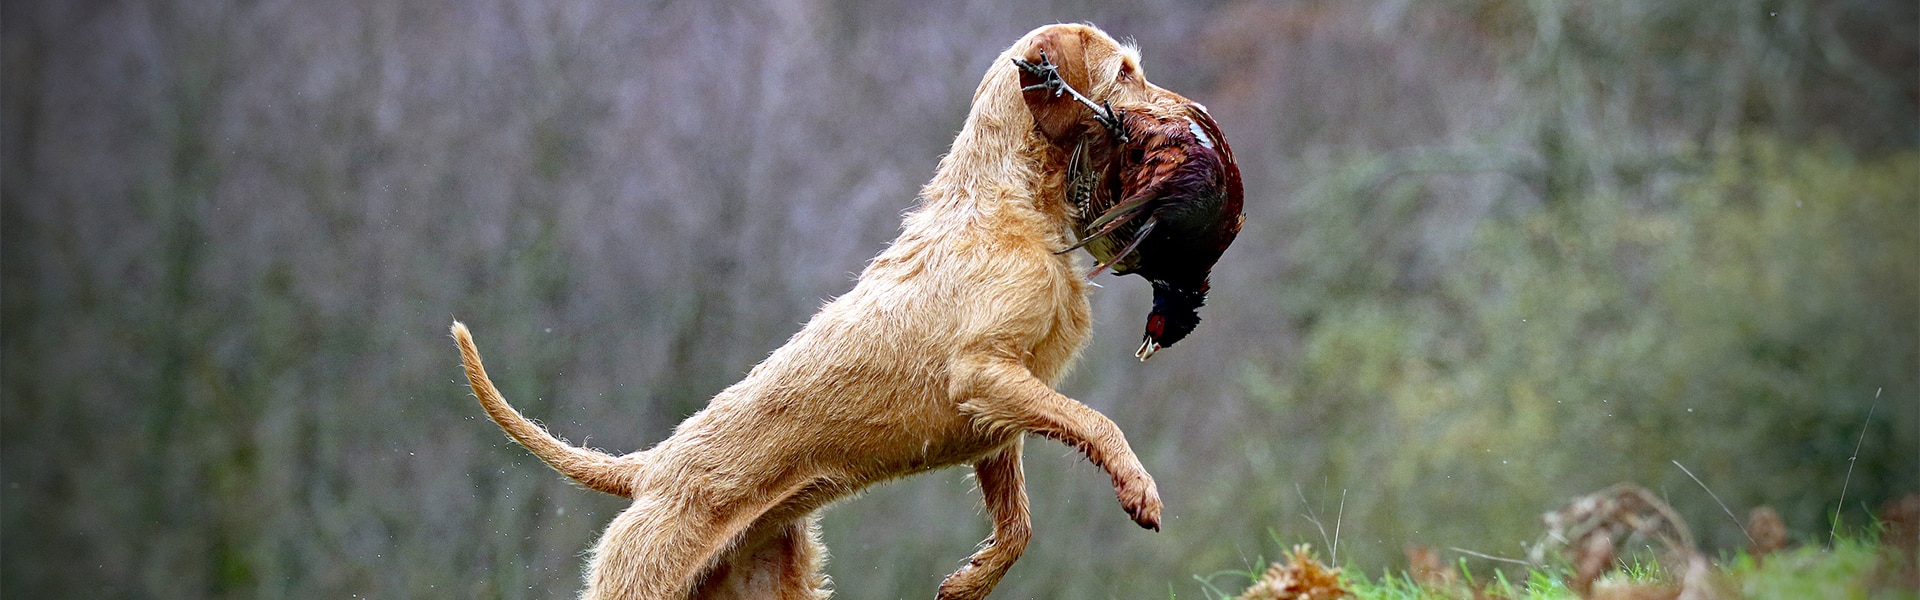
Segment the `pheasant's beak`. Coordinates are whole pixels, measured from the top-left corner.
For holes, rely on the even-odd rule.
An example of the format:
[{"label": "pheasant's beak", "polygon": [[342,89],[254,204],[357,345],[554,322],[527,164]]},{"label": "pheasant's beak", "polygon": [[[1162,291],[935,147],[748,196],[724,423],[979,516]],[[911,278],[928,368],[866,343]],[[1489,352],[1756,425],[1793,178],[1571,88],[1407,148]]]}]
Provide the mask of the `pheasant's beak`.
[{"label": "pheasant's beak", "polygon": [[1143,362],[1150,358],[1161,346],[1150,337],[1147,338],[1136,352],[1136,357]]}]

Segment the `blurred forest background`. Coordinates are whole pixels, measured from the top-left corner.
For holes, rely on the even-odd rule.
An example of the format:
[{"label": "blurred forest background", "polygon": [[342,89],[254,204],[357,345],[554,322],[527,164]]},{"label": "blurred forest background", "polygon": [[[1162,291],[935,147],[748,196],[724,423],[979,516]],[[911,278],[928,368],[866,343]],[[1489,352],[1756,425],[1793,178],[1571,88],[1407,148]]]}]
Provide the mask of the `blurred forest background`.
[{"label": "blurred forest background", "polygon": [[[250,0],[182,2],[7,2],[1,12],[4,174],[0,174],[0,452],[0,596],[12,598],[553,598],[575,593],[584,551],[622,503],[572,486],[507,440],[468,397],[446,329],[456,316],[472,325],[508,398],[567,438],[623,453],[648,446],[779,344],[885,246],[962,121],[973,90],[996,53],[1040,23],[1088,20],[1141,45],[1150,79],[1211,106],[1241,159],[1248,190],[1246,231],[1222,263],[1196,336],[1145,364],[1132,360],[1149,293],[1136,278],[1105,278],[1095,296],[1097,337],[1063,391],[1114,417],[1157,478],[1169,511],[1163,534],[1127,523],[1102,475],[1058,443],[1030,442],[1028,465],[1037,536],[998,594],[1007,598],[1200,597],[1194,575],[1250,567],[1285,543],[1320,540],[1339,521],[1338,561],[1379,572],[1410,542],[1516,557],[1541,534],[1540,514],[1606,484],[1633,479],[1667,496],[1711,548],[1744,545],[1741,530],[1670,461],[1684,463],[1736,511],[1772,504],[1802,542],[1823,542],[1831,514],[1856,527],[1880,501],[1920,488],[1920,13],[1912,0],[1124,2],[603,2]],[[925,598],[988,531],[964,468],[880,486],[829,510],[823,522],[840,598]]]}]

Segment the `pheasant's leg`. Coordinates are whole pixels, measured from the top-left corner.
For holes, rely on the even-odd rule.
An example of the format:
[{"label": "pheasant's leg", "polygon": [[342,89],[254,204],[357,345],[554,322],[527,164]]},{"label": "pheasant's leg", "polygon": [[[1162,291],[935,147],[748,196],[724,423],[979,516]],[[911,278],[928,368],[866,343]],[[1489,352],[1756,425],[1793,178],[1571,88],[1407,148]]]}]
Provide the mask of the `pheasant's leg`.
[{"label": "pheasant's leg", "polygon": [[1058,73],[1057,66],[1052,64],[1043,50],[1039,55],[1039,62],[1030,62],[1018,57],[1012,59],[1014,65],[1023,72],[1040,79],[1041,83],[1023,87],[1022,91],[1048,90],[1053,92],[1057,96],[1067,87],[1063,79]]},{"label": "pheasant's leg", "polygon": [[1094,114],[1095,119],[1120,143],[1125,143],[1130,140],[1120,120],[1120,112],[1112,108],[1110,103],[1096,103],[1069,85],[1059,73],[1057,65],[1051,64],[1044,52],[1040,52],[1040,62],[1030,62],[1018,57],[1011,59],[1018,69],[1030,75],[1040,78],[1041,83],[1023,87],[1022,91],[1046,90],[1052,92],[1056,96],[1066,93],[1076,101],[1088,107]]},{"label": "pheasant's leg", "polygon": [[[1124,144],[1130,141],[1130,137],[1121,120],[1121,112],[1111,106],[1110,102],[1103,101],[1104,112],[1098,109],[1094,110],[1095,119],[1099,122],[1118,143]],[[1084,103],[1091,105],[1090,101],[1076,93],[1076,97]]]}]

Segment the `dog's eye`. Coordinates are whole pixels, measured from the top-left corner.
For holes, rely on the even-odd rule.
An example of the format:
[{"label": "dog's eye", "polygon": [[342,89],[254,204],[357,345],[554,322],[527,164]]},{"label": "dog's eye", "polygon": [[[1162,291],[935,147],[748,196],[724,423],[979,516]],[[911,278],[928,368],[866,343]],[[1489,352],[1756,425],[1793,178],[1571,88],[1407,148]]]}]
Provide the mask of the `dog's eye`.
[{"label": "dog's eye", "polygon": [[1117,75],[1117,80],[1121,82],[1128,82],[1132,81],[1134,74],[1134,70],[1131,64],[1123,63]]}]

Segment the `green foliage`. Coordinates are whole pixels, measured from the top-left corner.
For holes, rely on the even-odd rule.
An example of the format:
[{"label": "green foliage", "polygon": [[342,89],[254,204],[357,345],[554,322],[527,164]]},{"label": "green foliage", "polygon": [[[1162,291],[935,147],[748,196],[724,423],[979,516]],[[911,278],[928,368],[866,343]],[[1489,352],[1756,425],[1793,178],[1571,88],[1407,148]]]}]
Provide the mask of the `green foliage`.
[{"label": "green foliage", "polygon": [[1571,600],[1579,597],[1546,571],[1530,570],[1525,573],[1527,578],[1517,584],[1508,580],[1496,571],[1491,581],[1468,581],[1466,585],[1453,588],[1422,586],[1405,573],[1383,572],[1377,579],[1358,572],[1346,577],[1347,588],[1355,600],[1449,600],[1475,597],[1469,590],[1480,586],[1489,596],[1521,600]]},{"label": "green foliage", "polygon": [[[1881,545],[1870,531],[1839,536],[1831,547],[1815,543],[1782,550],[1758,559],[1741,550],[1716,563],[1708,577],[1712,588],[1748,600],[1821,598],[1848,599],[1912,598],[1914,591],[1898,580],[1899,550]],[[1341,572],[1341,584],[1354,600],[1442,600],[1488,597],[1522,600],[1570,600],[1580,597],[1564,585],[1566,572],[1550,568],[1526,568],[1513,580],[1500,570],[1477,576],[1463,560],[1457,567],[1462,580],[1449,585],[1422,585],[1406,572],[1384,568],[1376,578],[1350,564]],[[1636,555],[1603,580],[1602,586],[1640,585],[1672,588],[1679,584],[1664,565],[1650,556]],[[1229,600],[1238,596],[1245,583],[1259,577],[1259,572],[1230,572],[1199,579],[1208,600]]]},{"label": "green foliage", "polygon": [[1811,544],[1771,554],[1759,560],[1742,552],[1725,565],[1726,576],[1741,597],[1751,600],[1782,600],[1802,598],[1865,599],[1914,598],[1915,590],[1898,582],[1896,574],[1900,558],[1892,548],[1878,544],[1872,535],[1851,535],[1838,537],[1831,548]]},{"label": "green foliage", "polygon": [[[1386,439],[1290,464],[1282,447],[1257,449],[1258,456],[1353,490],[1346,517],[1353,530],[1465,545],[1527,541],[1539,533],[1532,518],[1452,519],[1453,514],[1532,516],[1580,491],[1631,478],[1664,490],[1720,544],[1739,536],[1696,487],[1668,462],[1686,463],[1735,506],[1774,504],[1793,522],[1812,527],[1833,506],[1858,435],[1865,428],[1860,465],[1876,465],[1874,474],[1852,480],[1862,497],[1886,497],[1916,484],[1913,473],[1892,468],[1917,433],[1914,403],[1897,400],[1916,393],[1913,337],[1920,252],[1913,223],[1920,222],[1920,157],[1908,152],[1862,162],[1835,150],[1793,149],[1773,139],[1755,139],[1721,152],[1688,155],[1655,193],[1638,199],[1596,192],[1480,224],[1466,249],[1415,284],[1378,255],[1379,244],[1333,244],[1316,255],[1322,270],[1281,304],[1309,324],[1298,363],[1252,372],[1248,388],[1280,418],[1334,429],[1334,437]],[[1319,239],[1370,239],[1353,227],[1364,199],[1339,197],[1307,212]]]}]

